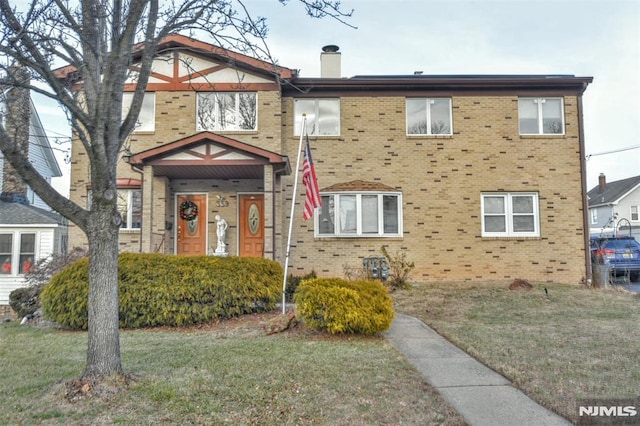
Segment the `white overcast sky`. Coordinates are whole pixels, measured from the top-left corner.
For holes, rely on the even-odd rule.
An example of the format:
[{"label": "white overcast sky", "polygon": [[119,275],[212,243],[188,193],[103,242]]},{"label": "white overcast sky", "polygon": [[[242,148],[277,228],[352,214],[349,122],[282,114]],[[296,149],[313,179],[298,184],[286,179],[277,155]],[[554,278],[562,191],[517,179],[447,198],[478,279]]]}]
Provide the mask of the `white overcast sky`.
[{"label": "white overcast sky", "polygon": [[[421,71],[425,74],[569,74],[594,77],[594,81],[587,89],[583,99],[586,152],[593,155],[587,162],[587,188],[596,186],[599,173],[605,173],[609,181],[640,175],[640,147],[604,156],[596,154],[640,145],[640,0],[476,0],[342,0],[342,10],[354,9],[353,16],[347,20],[358,29],[350,28],[329,18],[318,20],[306,16],[302,7],[294,0],[284,7],[276,0],[245,0],[245,4],[252,15],[266,17],[270,28],[267,42],[273,57],[283,66],[300,70],[303,77],[318,77],[320,73],[320,54],[322,46],[333,44],[340,46],[343,76],[405,74]],[[48,130],[56,131],[60,118],[49,114],[49,108],[38,107],[42,121]]]}]

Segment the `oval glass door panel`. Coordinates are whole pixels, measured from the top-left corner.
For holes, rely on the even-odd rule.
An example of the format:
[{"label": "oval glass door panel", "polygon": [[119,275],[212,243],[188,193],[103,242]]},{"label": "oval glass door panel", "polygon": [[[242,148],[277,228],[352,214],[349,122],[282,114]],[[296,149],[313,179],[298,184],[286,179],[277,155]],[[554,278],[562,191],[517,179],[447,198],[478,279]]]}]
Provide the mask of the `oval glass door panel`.
[{"label": "oval glass door panel", "polygon": [[199,219],[195,218],[194,219],[186,221],[187,223],[187,230],[190,235],[194,235],[196,233],[198,226],[198,220]]},{"label": "oval glass door panel", "polygon": [[259,230],[260,220],[260,214],[258,206],[255,204],[251,204],[248,211],[248,222],[249,232],[253,235],[257,234]]}]

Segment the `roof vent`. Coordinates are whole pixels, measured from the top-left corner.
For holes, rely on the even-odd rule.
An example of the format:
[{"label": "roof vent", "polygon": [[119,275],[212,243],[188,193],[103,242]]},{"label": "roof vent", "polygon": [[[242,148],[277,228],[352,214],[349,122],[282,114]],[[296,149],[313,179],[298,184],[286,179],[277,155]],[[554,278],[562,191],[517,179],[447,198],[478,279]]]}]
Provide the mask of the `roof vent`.
[{"label": "roof vent", "polygon": [[414,75],[422,75],[423,73],[423,71],[414,71]]},{"label": "roof vent", "polygon": [[322,50],[323,52],[328,53],[334,53],[338,52],[339,48],[337,45],[327,45],[322,48]]}]

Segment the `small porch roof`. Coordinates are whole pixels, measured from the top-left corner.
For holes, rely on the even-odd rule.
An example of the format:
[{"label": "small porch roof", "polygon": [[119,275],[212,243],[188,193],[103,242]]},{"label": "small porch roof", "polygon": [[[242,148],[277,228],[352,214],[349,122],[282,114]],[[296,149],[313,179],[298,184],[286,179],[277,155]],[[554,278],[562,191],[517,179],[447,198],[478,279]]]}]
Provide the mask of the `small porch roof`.
[{"label": "small porch roof", "polygon": [[152,165],[156,176],[165,176],[175,179],[262,179],[264,175],[264,165],[273,165],[275,175],[286,175],[291,174],[291,167],[287,156],[276,153],[221,135],[210,132],[201,132],[185,138],[132,155],[128,159],[129,164],[137,168],[141,168],[146,165]]}]

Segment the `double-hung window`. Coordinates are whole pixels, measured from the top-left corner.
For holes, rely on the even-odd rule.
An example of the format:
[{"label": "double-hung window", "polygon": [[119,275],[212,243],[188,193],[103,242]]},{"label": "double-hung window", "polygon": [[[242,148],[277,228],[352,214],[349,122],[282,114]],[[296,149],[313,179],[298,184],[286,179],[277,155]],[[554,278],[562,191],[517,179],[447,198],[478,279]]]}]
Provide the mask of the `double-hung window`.
[{"label": "double-hung window", "polygon": [[142,210],[141,195],[141,189],[118,189],[118,209],[121,215],[122,219],[121,229],[140,229],[141,227]]},{"label": "double-hung window", "polygon": [[[117,191],[117,207],[122,219],[121,228],[123,230],[137,230],[141,229],[142,213],[141,189],[119,188]],[[91,190],[88,191],[88,208],[90,208],[92,196]]]},{"label": "double-hung window", "polygon": [[536,193],[485,193],[481,195],[482,223],[482,237],[536,237],[540,235],[539,223],[538,196]]},{"label": "double-hung window", "polygon": [[639,213],[640,209],[640,208],[638,205],[634,205],[630,207],[630,220],[635,222],[640,221]]},{"label": "double-hung window", "polygon": [[36,255],[36,232],[10,232],[0,234],[0,275],[8,275],[25,274],[30,271],[34,263]]},{"label": "double-hung window", "polygon": [[307,134],[314,136],[340,136],[340,99],[336,98],[324,98],[322,99],[298,99],[294,100],[294,135],[300,136],[302,129],[303,117],[306,116],[307,122]]},{"label": "double-hung window", "polygon": [[196,119],[196,127],[198,131],[253,131],[257,130],[258,117],[257,116],[257,93],[253,92],[201,92],[197,94]]},{"label": "double-hung window", "polygon": [[447,98],[406,98],[406,115],[407,135],[452,135],[452,114],[451,99]]},{"label": "double-hung window", "polygon": [[562,98],[519,98],[518,102],[519,114],[519,128],[520,135],[547,135],[564,134],[564,110]]},{"label": "double-hung window", "polygon": [[356,193],[352,192],[331,193],[321,194],[322,204],[315,216],[316,224],[316,236],[355,237],[394,237],[401,236],[402,228],[401,193],[383,192],[379,193],[371,192]]},{"label": "double-hung window", "polygon": [[[134,127],[134,132],[153,132],[155,129],[155,101],[156,97],[154,92],[145,92],[143,99],[142,104],[138,118]],[[128,92],[123,94],[122,119],[124,120],[128,113],[132,102],[134,94]]]},{"label": "double-hung window", "polygon": [[592,225],[596,225],[598,222],[598,213],[597,208],[594,208],[590,210],[591,222]]}]

